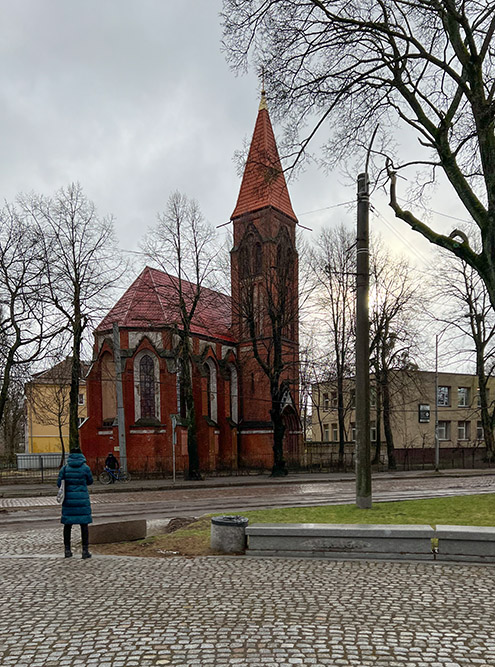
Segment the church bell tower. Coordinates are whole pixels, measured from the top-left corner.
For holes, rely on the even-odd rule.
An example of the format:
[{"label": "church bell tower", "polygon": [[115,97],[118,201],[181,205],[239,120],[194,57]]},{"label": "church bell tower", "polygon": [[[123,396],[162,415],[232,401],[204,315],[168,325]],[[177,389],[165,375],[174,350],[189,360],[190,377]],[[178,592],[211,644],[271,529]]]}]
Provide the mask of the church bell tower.
[{"label": "church bell tower", "polygon": [[295,232],[297,219],[293,210],[270,119],[265,94],[262,90],[258,114],[236,205],[232,215],[234,242],[231,254],[232,316],[233,332],[238,342],[238,353],[242,412],[239,427],[241,439],[241,459],[251,458],[245,463],[253,463],[256,456],[270,458],[273,441],[273,427],[270,412],[272,405],[269,376],[263,369],[263,364],[276,372],[277,359],[282,359],[280,381],[286,388],[285,400],[292,411],[292,427],[286,427],[286,440],[290,429],[297,429],[299,422],[297,415],[299,362],[298,355],[298,267]]}]

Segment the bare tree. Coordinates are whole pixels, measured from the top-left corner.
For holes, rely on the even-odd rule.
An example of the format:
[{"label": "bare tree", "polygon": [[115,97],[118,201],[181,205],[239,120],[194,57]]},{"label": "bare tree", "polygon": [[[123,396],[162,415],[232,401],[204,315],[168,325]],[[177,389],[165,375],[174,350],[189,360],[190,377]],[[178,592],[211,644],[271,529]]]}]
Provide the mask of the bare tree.
[{"label": "bare tree", "polygon": [[0,451],[5,459],[9,463],[15,463],[15,453],[22,451],[24,442],[25,419],[24,396],[25,367],[21,365],[16,365],[11,374],[8,392],[6,401],[4,405],[2,420],[0,424]]},{"label": "bare tree", "polygon": [[325,332],[325,338],[330,338],[330,365],[333,370],[331,381],[335,384],[336,390],[337,408],[339,439],[339,462],[343,463],[346,440],[346,415],[351,406],[346,399],[345,382],[353,373],[355,338],[355,278],[356,270],[355,235],[342,224],[333,230],[326,230],[321,233],[312,252],[310,263],[315,289],[314,295],[323,315],[322,328]]},{"label": "bare tree", "polygon": [[21,195],[18,201],[24,212],[31,220],[37,231],[38,248],[44,259],[49,301],[57,311],[60,324],[69,334],[71,341],[71,363],[69,419],[69,446],[71,450],[79,446],[78,419],[78,405],[82,342],[86,329],[100,318],[123,272],[120,256],[115,238],[112,217],[100,217],[93,202],[88,199],[79,184],[72,184],[59,190],[52,198],[39,195]]},{"label": "bare tree", "polygon": [[[327,158],[332,163],[347,159],[353,147],[365,144],[378,123],[380,127],[377,154],[386,159],[386,176],[390,177],[390,204],[396,216],[433,243],[446,249],[464,261],[480,275],[495,309],[495,62],[493,43],[495,31],[495,4],[491,2],[467,2],[459,0],[312,0],[224,0],[223,20],[225,49],[232,66],[238,69],[246,66],[251,55],[256,64],[263,67],[274,109],[288,119],[290,131],[312,124],[306,138],[299,143],[294,139],[296,161],[318,130],[326,125],[332,128],[332,137],[327,146]],[[423,219],[402,207],[396,193],[396,175],[409,171],[420,172],[420,188],[437,180],[438,172],[443,173],[470,218],[476,223],[474,228],[481,242],[480,250],[476,252],[473,240],[457,229],[447,236],[436,231]],[[419,139],[414,147],[408,146],[402,160],[395,155],[390,142],[397,128],[406,127]]]},{"label": "bare tree", "polygon": [[374,462],[378,463],[380,458],[381,434],[381,425],[382,419],[387,449],[388,469],[396,469],[393,429],[391,424],[392,398],[393,392],[400,392],[401,386],[394,386],[394,382],[407,380],[408,374],[392,372],[398,370],[405,371],[418,369],[415,363],[418,351],[419,334],[418,329],[418,313],[425,304],[420,295],[419,286],[408,262],[403,259],[395,259],[381,246],[380,241],[375,241],[371,259],[370,350],[371,366],[374,370],[376,393],[376,416],[377,438]]},{"label": "bare tree", "polygon": [[215,255],[215,229],[205,221],[196,201],[177,191],[170,195],[165,211],[158,215],[158,222],[155,228],[149,232],[143,244],[144,253],[164,270],[176,276],[177,280],[173,282],[175,306],[178,316],[178,323],[174,328],[179,341],[175,351],[179,368],[181,395],[185,404],[185,415],[188,437],[189,479],[201,479],[193,389],[192,366],[194,362],[192,346],[191,329],[200,302],[208,299],[207,285],[213,285],[213,262]]},{"label": "bare tree", "polygon": [[40,249],[37,232],[19,210],[9,204],[0,211],[0,424],[10,395],[10,384],[12,376],[18,377],[32,362],[45,354],[51,338],[57,332],[51,317],[52,313],[46,301],[46,288],[45,259]]},{"label": "bare tree", "polygon": [[[32,414],[39,423],[56,427],[61,448],[61,465],[65,461],[66,443],[64,435],[64,429],[69,424],[70,410],[70,394],[72,367],[72,361],[69,357],[57,363],[47,370],[36,373],[25,387],[26,399]],[[86,363],[81,363],[80,380],[84,379],[88,367]]]},{"label": "bare tree", "polygon": [[456,337],[468,342],[468,349],[462,352],[467,354],[470,362],[474,356],[479,390],[477,400],[473,399],[473,412],[480,412],[487,460],[495,461],[495,400],[489,398],[488,383],[495,373],[495,318],[485,285],[474,269],[461,259],[455,262],[440,261],[434,272],[437,296],[441,294],[443,301],[447,300],[447,304],[441,315],[437,312],[435,319],[447,323],[456,333]]}]

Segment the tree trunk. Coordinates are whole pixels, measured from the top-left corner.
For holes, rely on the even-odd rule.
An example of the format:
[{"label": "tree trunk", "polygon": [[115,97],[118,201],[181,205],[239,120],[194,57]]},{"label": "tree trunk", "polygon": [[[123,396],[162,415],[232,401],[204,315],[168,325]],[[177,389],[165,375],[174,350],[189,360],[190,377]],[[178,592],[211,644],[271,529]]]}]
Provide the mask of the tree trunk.
[{"label": "tree trunk", "polygon": [[339,467],[343,467],[344,462],[345,444],[345,421],[344,398],[343,374],[342,370],[338,370],[337,385],[338,416],[339,436],[339,448],[338,459]]},{"label": "tree trunk", "polygon": [[181,367],[181,380],[184,384],[184,397],[186,408],[187,432],[188,464],[188,470],[184,472],[187,480],[201,480],[202,476],[200,470],[196,421],[196,415],[192,383],[191,368],[190,338],[187,330],[181,334],[181,346],[179,363]]},{"label": "tree trunk", "polygon": [[78,411],[79,389],[79,385],[81,369],[80,354],[83,329],[82,321],[79,309],[79,304],[77,299],[75,299],[76,303],[74,316],[73,333],[73,351],[72,360],[69,411],[69,450],[79,449]]},{"label": "tree trunk", "polygon": [[376,384],[376,442],[374,460],[373,458],[372,464],[376,465],[380,465],[381,449],[381,430],[382,412],[381,389],[380,384],[378,381]]},{"label": "tree trunk", "polygon": [[397,467],[395,455],[395,451],[390,416],[391,416],[390,395],[388,375],[387,371],[382,371],[382,382],[383,404],[383,415],[384,429],[386,441],[388,465],[388,470],[395,470]]},{"label": "tree trunk", "polygon": [[272,407],[270,411],[270,414],[273,426],[274,434],[273,446],[274,462],[271,475],[272,477],[286,476],[288,472],[283,454],[283,443],[285,430],[285,426],[283,422],[283,418],[280,412],[280,401],[272,398]]},{"label": "tree trunk", "polygon": [[484,362],[482,354],[477,354],[477,374],[478,378],[481,420],[486,451],[486,460],[491,462],[495,461],[495,446],[493,428],[493,417],[495,413],[490,414],[488,403],[487,379],[484,370]]}]

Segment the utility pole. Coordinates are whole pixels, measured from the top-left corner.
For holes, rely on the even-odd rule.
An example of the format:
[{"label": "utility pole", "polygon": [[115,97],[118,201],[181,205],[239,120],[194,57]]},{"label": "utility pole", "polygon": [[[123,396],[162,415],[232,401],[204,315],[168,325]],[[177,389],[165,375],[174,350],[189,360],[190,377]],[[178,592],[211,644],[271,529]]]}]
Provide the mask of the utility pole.
[{"label": "utility pole", "polygon": [[125,427],[125,417],[123,401],[122,375],[120,337],[118,322],[113,322],[113,337],[114,357],[116,376],[117,421],[118,431],[119,452],[120,466],[123,471],[127,472],[126,442]]},{"label": "utility pole", "polygon": [[369,180],[367,171],[358,175],[357,210],[357,274],[356,285],[357,289],[356,304],[356,412],[356,504],[359,509],[370,509],[372,505],[370,425],[369,352]]}]

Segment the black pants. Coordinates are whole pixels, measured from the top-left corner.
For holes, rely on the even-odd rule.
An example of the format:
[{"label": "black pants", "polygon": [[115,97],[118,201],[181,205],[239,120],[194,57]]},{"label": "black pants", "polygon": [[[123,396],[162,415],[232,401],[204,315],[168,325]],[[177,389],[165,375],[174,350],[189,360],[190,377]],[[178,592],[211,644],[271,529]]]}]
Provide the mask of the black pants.
[{"label": "black pants", "polygon": [[[64,545],[66,549],[70,549],[71,543],[71,536],[72,524],[65,524],[63,531],[64,541]],[[88,532],[88,524],[80,524],[81,530],[81,534],[82,548],[87,551],[89,541]]]}]

